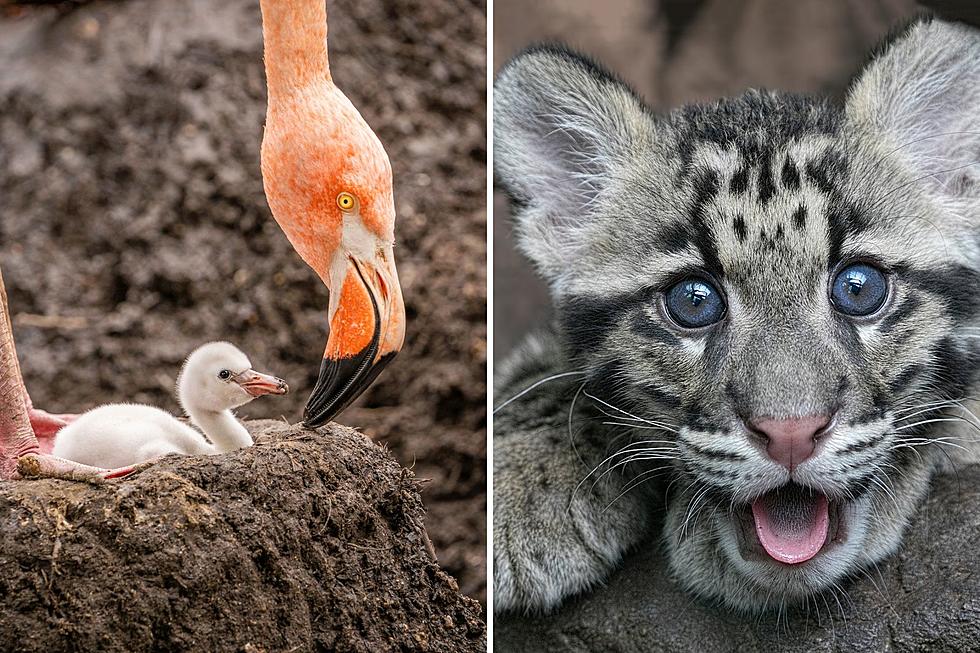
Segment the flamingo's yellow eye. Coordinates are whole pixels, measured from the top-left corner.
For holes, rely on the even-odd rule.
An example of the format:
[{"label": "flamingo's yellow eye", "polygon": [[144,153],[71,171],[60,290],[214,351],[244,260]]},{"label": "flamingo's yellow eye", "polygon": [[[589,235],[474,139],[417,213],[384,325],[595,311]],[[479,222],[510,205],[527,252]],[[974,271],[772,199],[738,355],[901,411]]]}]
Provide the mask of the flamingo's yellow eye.
[{"label": "flamingo's yellow eye", "polygon": [[355,197],[352,194],[345,192],[338,194],[337,203],[340,209],[344,211],[352,211],[356,206],[357,202]]}]

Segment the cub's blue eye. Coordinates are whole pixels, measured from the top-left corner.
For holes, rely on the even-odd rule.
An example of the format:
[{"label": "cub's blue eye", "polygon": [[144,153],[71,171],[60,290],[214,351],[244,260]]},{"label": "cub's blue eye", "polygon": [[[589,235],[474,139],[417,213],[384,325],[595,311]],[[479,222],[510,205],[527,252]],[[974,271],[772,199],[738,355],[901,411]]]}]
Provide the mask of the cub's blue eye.
[{"label": "cub's blue eye", "polygon": [[672,319],[682,326],[688,328],[697,328],[707,326],[719,321],[724,315],[726,309],[724,300],[720,293],[709,283],[700,279],[687,279],[673,286],[667,293],[665,299],[665,306]]},{"label": "cub's blue eye", "polygon": [[888,285],[884,274],[876,268],[864,263],[857,263],[848,266],[839,272],[834,281],[831,291],[831,300],[837,310],[849,316],[864,316],[872,314],[882,306],[888,294]]}]

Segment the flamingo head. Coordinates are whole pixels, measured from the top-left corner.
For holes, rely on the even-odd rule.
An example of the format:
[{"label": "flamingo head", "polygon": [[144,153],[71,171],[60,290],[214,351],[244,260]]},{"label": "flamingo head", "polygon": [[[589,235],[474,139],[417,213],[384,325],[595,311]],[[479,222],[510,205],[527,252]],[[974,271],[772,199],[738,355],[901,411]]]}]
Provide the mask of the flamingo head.
[{"label": "flamingo head", "polygon": [[315,428],[333,418],[365,390],[403,345],[405,312],[393,255],[395,213],[390,162],[379,140],[347,98],[328,79],[323,85],[305,89],[287,102],[270,104],[262,150],[262,168],[266,194],[273,215],[300,256],[315,270],[329,289],[329,335],[316,382],[304,413],[304,424]]}]

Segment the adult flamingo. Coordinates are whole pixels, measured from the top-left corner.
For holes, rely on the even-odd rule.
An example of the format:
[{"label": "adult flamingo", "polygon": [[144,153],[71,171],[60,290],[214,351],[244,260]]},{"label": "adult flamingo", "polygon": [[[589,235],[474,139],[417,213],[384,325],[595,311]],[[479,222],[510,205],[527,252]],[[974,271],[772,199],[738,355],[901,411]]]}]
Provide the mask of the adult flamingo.
[{"label": "adult flamingo", "polygon": [[[294,248],[331,291],[328,310],[330,332],[317,380],[303,416],[308,427],[324,424],[349,405],[366,388],[403,345],[405,324],[404,306],[393,257],[395,215],[390,162],[379,140],[344,94],[332,83],[327,52],[327,14],[324,0],[261,0],[269,104],[262,148],[263,181],[270,208]],[[74,417],[54,415],[32,408],[18,365],[3,286],[0,282],[0,480],[26,475],[97,481],[129,474],[133,468],[102,470],[51,456],[54,432]]]},{"label": "adult flamingo", "polygon": [[380,141],[345,95],[333,84],[328,63],[326,6],[324,0],[261,0],[265,62],[269,98],[261,161],[265,193],[274,216],[294,248],[330,289],[328,316],[330,331],[318,378],[303,417],[309,427],[326,423],[352,402],[401,348],[404,338],[405,313],[393,256],[395,214],[390,163]]}]

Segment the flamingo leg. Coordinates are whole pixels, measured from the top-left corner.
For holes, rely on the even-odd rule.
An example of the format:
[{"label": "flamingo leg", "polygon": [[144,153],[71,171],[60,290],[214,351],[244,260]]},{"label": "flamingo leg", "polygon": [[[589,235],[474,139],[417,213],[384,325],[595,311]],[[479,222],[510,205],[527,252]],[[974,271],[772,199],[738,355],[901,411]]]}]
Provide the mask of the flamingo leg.
[{"label": "flamingo leg", "polygon": [[0,481],[44,477],[97,483],[127,475],[135,471],[134,467],[111,470],[92,467],[52,456],[51,452],[56,431],[76,417],[72,415],[56,415],[34,408],[26,391],[15,349],[3,278],[0,273]]},{"label": "flamingo leg", "polygon": [[[54,414],[34,407],[31,399],[25,387],[23,393],[30,423],[40,449],[42,453],[49,454],[53,450],[55,437],[58,431],[79,417],[74,414]],[[9,337],[11,356],[10,362],[16,369],[13,376],[4,378],[13,378],[16,385],[18,378],[23,385],[23,376],[13,344],[12,327],[6,305],[5,293],[1,300],[3,308],[0,317],[5,323],[0,326],[0,331]],[[2,274],[0,274],[0,293],[4,293]]]}]

